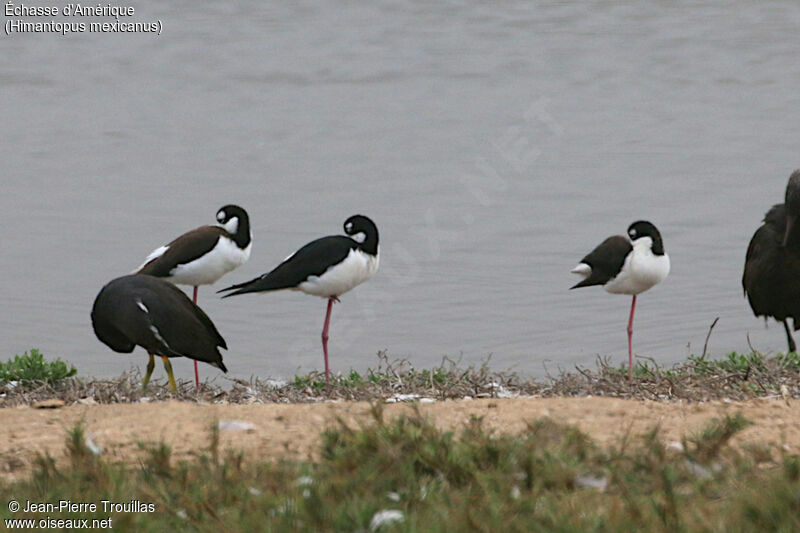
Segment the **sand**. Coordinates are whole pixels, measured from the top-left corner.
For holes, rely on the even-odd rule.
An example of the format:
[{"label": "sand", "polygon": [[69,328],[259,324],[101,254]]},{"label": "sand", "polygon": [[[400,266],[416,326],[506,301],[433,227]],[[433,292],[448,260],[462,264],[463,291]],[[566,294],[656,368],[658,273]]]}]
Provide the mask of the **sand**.
[{"label": "sand", "polygon": [[[27,406],[0,409],[4,437],[0,441],[0,476],[10,480],[27,474],[37,453],[49,453],[60,463],[64,462],[66,433],[77,423],[83,421],[87,435],[101,448],[103,458],[135,465],[141,455],[140,443],[153,444],[162,441],[171,446],[174,458],[178,460],[200,455],[208,450],[211,424],[215,421],[238,421],[252,423],[252,429],[221,431],[221,447],[242,451],[246,460],[297,459],[318,458],[319,433],[339,417],[349,423],[370,422],[370,405],[365,402],[324,402],[313,404],[203,404],[170,401],[153,403],[91,405],[74,405],[51,409],[40,409]],[[665,442],[680,441],[716,419],[739,412],[754,423],[732,439],[732,446],[764,445],[797,453],[800,448],[800,400],[764,399],[741,402],[673,403],[586,397],[582,398],[527,398],[445,401],[417,404],[421,413],[442,428],[455,429],[462,426],[473,416],[483,416],[485,427],[504,433],[516,434],[525,431],[527,421],[545,417],[576,426],[602,446],[618,444],[624,437],[635,438],[658,425]],[[409,404],[386,404],[385,413],[390,416],[413,411]]]}]

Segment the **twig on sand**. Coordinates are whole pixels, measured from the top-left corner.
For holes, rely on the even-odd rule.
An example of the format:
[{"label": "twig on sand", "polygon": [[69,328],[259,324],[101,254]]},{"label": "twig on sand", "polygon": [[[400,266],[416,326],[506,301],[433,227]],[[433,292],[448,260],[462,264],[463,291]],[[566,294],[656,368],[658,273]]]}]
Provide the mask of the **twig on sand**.
[{"label": "twig on sand", "polygon": [[704,361],[707,353],[708,343],[712,332],[720,317],[716,317],[710,326],[707,334],[705,340],[702,354],[700,359]]},{"label": "twig on sand", "polygon": [[751,342],[749,334],[749,330],[746,335],[747,343],[751,351],[751,353],[757,353]]},{"label": "twig on sand", "polygon": [[659,382],[661,379],[661,374],[660,367],[654,358],[648,356],[636,355],[636,359],[642,359],[649,360],[653,365],[653,375]]}]

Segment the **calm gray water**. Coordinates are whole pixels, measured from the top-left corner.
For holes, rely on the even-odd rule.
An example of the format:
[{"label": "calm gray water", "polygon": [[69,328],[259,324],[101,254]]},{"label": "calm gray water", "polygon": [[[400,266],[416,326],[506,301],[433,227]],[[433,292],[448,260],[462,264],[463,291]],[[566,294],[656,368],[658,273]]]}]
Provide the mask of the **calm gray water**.
[{"label": "calm gray water", "polygon": [[[255,240],[250,262],[222,279],[214,289],[259,275],[314,237],[338,233],[349,214],[364,213],[375,219],[381,233],[381,269],[372,280],[344,296],[332,315],[330,351],[334,371],[374,367],[379,349],[423,367],[437,364],[445,354],[475,364],[492,354],[492,366],[541,375],[548,368],[591,365],[598,354],[627,360],[625,327],[631,299],[595,288],[567,291],[577,280],[568,270],[607,235],[624,232],[631,221],[646,217],[660,228],[673,263],[670,278],[638,299],[634,350],[669,365],[701,350],[709,324],[720,317],[708,347],[713,355],[747,348],[746,334],[760,351],[785,350],[783,328],[756,320],[742,296],[740,280],[746,245],[766,210],[781,200],[789,173],[800,164],[797,127],[800,122],[800,5],[792,2],[578,3],[512,1],[490,6],[483,2],[295,2],[285,5],[136,1],[136,22],[163,21],[163,34],[0,34],[0,134],[3,291],[0,309],[0,360],[33,347],[75,363],[83,375],[110,376],[146,361],[142,350],[130,356],[113,353],[95,339],[88,319],[92,301],[104,283],[135,268],[152,249],[213,218],[221,205],[236,202],[250,211]],[[287,292],[219,300],[210,287],[201,287],[199,301],[229,342],[225,360],[233,376],[285,377],[323,367],[319,337],[326,307],[323,299]],[[175,361],[176,373],[188,379],[190,361]]]}]

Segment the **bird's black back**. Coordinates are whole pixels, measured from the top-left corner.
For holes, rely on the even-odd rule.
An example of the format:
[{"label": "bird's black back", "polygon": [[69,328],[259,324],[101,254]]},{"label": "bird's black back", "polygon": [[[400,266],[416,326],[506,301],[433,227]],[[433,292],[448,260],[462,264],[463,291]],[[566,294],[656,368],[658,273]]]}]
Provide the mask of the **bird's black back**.
[{"label": "bird's black back", "polygon": [[[780,321],[792,317],[796,327],[800,324],[800,243],[796,236],[791,234],[785,248],[783,242],[786,225],[786,209],[784,204],[777,204],[766,214],[763,225],[754,233],[748,247],[742,281],[743,288],[755,316],[770,316]],[[800,231],[792,231],[797,235]]]},{"label": "bird's black back", "polygon": [[91,314],[92,324],[97,338],[117,352],[130,353],[136,345],[141,346],[150,353],[171,357],[182,356],[209,363],[227,372],[218,348],[227,348],[226,343],[208,316],[179,289],[166,281],[147,275],[133,274],[112,280],[100,292],[95,300]]},{"label": "bird's black back", "polygon": [[347,236],[328,236],[317,239],[307,244],[286,259],[270,272],[249,281],[224,288],[216,292],[234,291],[222,297],[231,296],[254,292],[272,291],[296,287],[312,276],[320,276],[330,268],[342,262],[352,250],[357,249],[374,256],[378,255],[379,237],[377,226],[369,217],[362,215],[352,215],[343,224],[346,235],[364,234],[363,242],[359,242]]},{"label": "bird's black back", "polygon": [[272,271],[250,281],[228,287],[218,292],[231,291],[236,291],[225,295],[225,297],[253,292],[271,291],[296,287],[311,276],[320,276],[332,266],[341,262],[347,257],[351,250],[358,248],[359,243],[345,236],[326,236],[308,243],[277,266]]},{"label": "bird's black back", "polygon": [[190,263],[211,251],[216,245],[220,237],[229,235],[224,229],[216,226],[203,226],[186,233],[169,243],[167,249],[162,255],[151,260],[145,264],[138,270],[137,274],[145,274],[157,277],[169,277],[174,269],[180,265]]},{"label": "bird's black back", "polygon": [[575,285],[570,289],[596,285],[603,285],[617,276],[623,267],[626,257],[633,249],[629,240],[621,235],[616,235],[606,239],[579,262],[591,266],[591,272],[588,277]]}]

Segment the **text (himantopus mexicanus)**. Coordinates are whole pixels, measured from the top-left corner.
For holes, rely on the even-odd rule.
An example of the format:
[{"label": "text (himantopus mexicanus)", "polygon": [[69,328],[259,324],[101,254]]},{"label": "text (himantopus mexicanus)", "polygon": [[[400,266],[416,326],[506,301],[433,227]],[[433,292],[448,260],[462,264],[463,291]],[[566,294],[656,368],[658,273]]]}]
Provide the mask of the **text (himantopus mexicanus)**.
[{"label": "text (himantopus mexicanus)", "polygon": [[327,342],[332,305],[343,294],[369,279],[377,271],[379,263],[379,237],[377,227],[367,216],[355,215],[345,220],[344,231],[348,236],[328,236],[310,242],[288,257],[270,272],[250,281],[225,288],[218,292],[235,291],[228,293],[225,297],[248,293],[288,289],[299,290],[307,294],[323,297],[328,299],[326,316],[322,333],[322,342],[324,355],[326,383],[329,387],[329,368]]},{"label": "text (himantopus mexicanus)", "polygon": [[581,261],[571,272],[583,276],[584,280],[574,285],[571,289],[601,284],[607,292],[615,294],[624,294],[633,295],[627,331],[628,337],[629,367],[628,380],[632,381],[632,369],[633,365],[632,346],[633,323],[636,300],[636,296],[664,280],[670,271],[670,260],[665,252],[661,235],[654,225],[646,221],[636,221],[628,227],[628,237],[620,235],[609,237],[588,254]]}]

